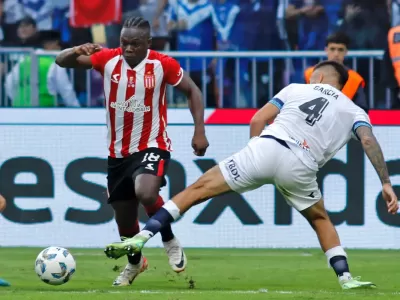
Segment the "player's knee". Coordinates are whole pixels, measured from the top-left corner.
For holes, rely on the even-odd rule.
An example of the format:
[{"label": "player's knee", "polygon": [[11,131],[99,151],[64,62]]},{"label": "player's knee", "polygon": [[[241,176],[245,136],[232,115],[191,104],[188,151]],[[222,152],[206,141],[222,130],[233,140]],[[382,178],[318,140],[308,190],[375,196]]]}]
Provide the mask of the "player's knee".
[{"label": "player's knee", "polygon": [[141,204],[145,206],[149,206],[154,204],[157,200],[158,194],[158,190],[156,191],[153,190],[148,188],[138,188],[135,190],[136,196],[136,197]]}]

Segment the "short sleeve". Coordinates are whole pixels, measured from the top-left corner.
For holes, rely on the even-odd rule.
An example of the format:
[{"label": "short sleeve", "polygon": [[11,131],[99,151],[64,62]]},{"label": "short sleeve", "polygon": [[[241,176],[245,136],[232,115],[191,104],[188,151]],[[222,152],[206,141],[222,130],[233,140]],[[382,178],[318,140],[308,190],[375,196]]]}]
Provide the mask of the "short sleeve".
[{"label": "short sleeve", "polygon": [[178,62],[174,59],[168,56],[164,56],[162,59],[162,63],[164,72],[164,79],[167,84],[174,86],[176,86],[182,81],[183,77],[183,70]]},{"label": "short sleeve", "polygon": [[293,87],[293,85],[289,85],[283,89],[270,100],[269,102],[279,108],[280,111],[283,108],[284,104],[289,98],[290,92]]},{"label": "short sleeve", "polygon": [[368,116],[362,109],[357,107],[357,110],[354,117],[352,129],[352,137],[355,139],[359,140],[359,138],[357,135],[356,131],[359,127],[364,126],[368,127],[372,129],[372,126],[370,120]]},{"label": "short sleeve", "polygon": [[114,57],[121,54],[122,53],[119,53],[117,49],[111,49],[103,48],[103,49],[90,56],[93,68],[94,69],[98,71],[102,74],[104,73],[104,68],[108,61]]}]

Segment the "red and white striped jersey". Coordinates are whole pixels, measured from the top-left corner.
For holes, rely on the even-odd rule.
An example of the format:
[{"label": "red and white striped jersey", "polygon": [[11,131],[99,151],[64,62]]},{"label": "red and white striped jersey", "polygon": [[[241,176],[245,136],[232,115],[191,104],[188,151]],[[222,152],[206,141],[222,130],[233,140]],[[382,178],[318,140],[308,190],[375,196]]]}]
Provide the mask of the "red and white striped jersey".
[{"label": "red and white striped jersey", "polygon": [[133,153],[152,147],[164,150],[171,151],[171,143],[166,131],[167,118],[166,85],[177,86],[183,78],[183,70],[175,59],[155,51],[149,50],[145,59],[132,69],[123,58],[121,48],[114,49],[103,49],[91,56],[93,68],[102,74],[104,82],[104,92],[106,101],[109,155],[117,158],[126,157]]}]

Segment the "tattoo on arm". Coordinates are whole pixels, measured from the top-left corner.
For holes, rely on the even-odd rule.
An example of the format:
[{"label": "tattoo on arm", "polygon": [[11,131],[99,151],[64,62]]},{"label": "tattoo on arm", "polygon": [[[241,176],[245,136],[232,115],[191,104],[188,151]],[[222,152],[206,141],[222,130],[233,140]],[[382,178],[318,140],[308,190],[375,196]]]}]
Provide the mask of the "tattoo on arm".
[{"label": "tattoo on arm", "polygon": [[388,183],[391,184],[387,167],[381,148],[372,131],[368,126],[362,126],[356,129],[357,136],[358,136],[362,144],[364,150],[375,169],[380,179],[382,184]]}]

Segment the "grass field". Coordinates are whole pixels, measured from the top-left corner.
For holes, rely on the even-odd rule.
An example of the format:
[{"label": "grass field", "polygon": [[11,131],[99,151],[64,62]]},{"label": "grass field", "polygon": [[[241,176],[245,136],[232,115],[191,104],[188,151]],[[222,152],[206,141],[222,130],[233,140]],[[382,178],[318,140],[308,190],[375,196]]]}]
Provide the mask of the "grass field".
[{"label": "grass field", "polygon": [[145,254],[149,261],[149,270],[139,276],[131,287],[117,288],[111,287],[111,283],[126,263],[125,258],[116,261],[107,259],[101,250],[70,249],[77,262],[77,271],[70,282],[62,286],[49,286],[40,281],[34,271],[34,260],[41,249],[0,248],[0,277],[10,281],[12,287],[0,287],[0,299],[21,300],[39,299],[44,300],[54,299],[95,300],[126,300],[134,299],[153,300],[157,299],[168,300],[218,300],[227,299],[231,300],[242,299],[250,300],[267,299],[338,299],[400,299],[400,282],[399,277],[400,263],[398,251],[348,251],[350,258],[350,265],[353,275],[362,275],[363,279],[373,281],[379,287],[374,290],[342,291],[339,286],[332,270],[327,268],[325,256],[318,250],[205,249],[186,249],[189,262],[187,270],[179,275],[170,270],[163,249],[146,249]]}]

